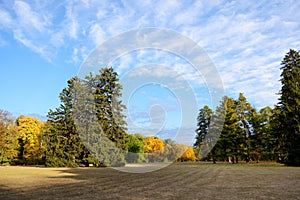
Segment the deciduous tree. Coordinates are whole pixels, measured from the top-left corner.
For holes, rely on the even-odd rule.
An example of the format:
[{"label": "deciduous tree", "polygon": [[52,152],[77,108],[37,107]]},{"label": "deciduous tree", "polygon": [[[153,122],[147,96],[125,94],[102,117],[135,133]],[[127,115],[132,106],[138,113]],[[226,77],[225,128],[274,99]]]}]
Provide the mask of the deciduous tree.
[{"label": "deciduous tree", "polygon": [[19,146],[18,139],[18,135],[17,128],[14,122],[14,119],[11,113],[7,112],[9,111],[0,110],[0,164],[9,164],[13,162],[16,157],[17,159]]},{"label": "deciduous tree", "polygon": [[155,160],[162,161],[164,160],[163,149],[164,151],[164,144],[163,140],[154,136],[150,136],[150,137],[145,138],[145,145],[144,150],[145,148],[145,153],[148,153],[149,160],[150,162],[154,162]]},{"label": "deciduous tree", "polygon": [[37,161],[41,156],[41,149],[40,136],[42,132],[43,124],[43,122],[37,118],[29,116],[20,116],[17,120],[17,126],[20,140],[21,151],[21,155],[20,155],[26,162],[33,163],[37,162]]}]

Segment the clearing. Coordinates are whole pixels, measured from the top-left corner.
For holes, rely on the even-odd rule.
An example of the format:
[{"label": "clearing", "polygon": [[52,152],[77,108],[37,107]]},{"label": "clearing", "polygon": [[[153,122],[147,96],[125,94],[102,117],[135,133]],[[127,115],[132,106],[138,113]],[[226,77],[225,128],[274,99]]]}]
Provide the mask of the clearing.
[{"label": "clearing", "polygon": [[240,165],[185,163],[176,163],[156,171],[145,173],[127,173],[110,168],[53,168],[12,166],[6,167],[0,167],[0,199],[300,199],[300,168],[294,167],[287,167],[279,165],[259,165],[253,164],[245,165]]}]

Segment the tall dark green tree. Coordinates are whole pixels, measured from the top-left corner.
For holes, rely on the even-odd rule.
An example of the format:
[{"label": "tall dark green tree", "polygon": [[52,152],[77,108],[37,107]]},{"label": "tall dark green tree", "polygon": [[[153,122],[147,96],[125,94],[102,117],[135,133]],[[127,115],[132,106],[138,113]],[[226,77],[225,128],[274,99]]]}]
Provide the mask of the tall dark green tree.
[{"label": "tall dark green tree", "polygon": [[124,158],[127,148],[127,140],[125,116],[122,114],[125,107],[120,99],[122,86],[119,83],[118,74],[112,70],[114,68],[102,68],[98,74],[90,74],[83,79],[76,85],[75,94],[73,99],[74,105],[74,113],[73,113],[77,129],[83,142],[92,154],[98,159],[101,164],[108,166],[116,166],[123,165],[125,161]]},{"label": "tall dark green tree", "polygon": [[256,157],[257,161],[257,163],[260,159],[265,160],[275,160],[275,139],[272,134],[270,125],[273,111],[271,107],[268,106],[263,108],[258,112],[260,113],[254,113],[252,117],[253,126],[255,131],[255,135],[253,136],[252,136],[254,141],[252,146],[253,150],[253,157]]},{"label": "tall dark green tree", "polygon": [[96,84],[95,87],[95,103],[97,115],[101,127],[105,134],[111,141],[115,143],[117,147],[124,149],[122,150],[127,150],[126,133],[126,125],[125,116],[123,112],[127,107],[122,103],[121,99],[122,93],[121,94],[122,87],[119,81],[117,72],[114,71],[112,67],[105,67],[100,70],[100,74],[95,76],[94,80]]},{"label": "tall dark green tree", "polygon": [[285,129],[284,124],[281,123],[282,119],[281,116],[282,114],[281,113],[282,111],[280,106],[279,105],[275,105],[275,106],[270,117],[270,134],[272,139],[271,144],[273,148],[275,160],[282,163],[283,161],[284,163],[284,158],[286,157],[287,151],[285,145]]},{"label": "tall dark green tree", "polygon": [[196,136],[196,140],[194,144],[195,148],[196,147],[200,146],[205,138],[205,137],[208,133],[208,131],[210,123],[211,118],[213,114],[212,108],[211,110],[206,104],[204,107],[199,110],[199,113],[197,119],[197,123]]},{"label": "tall dark green tree", "polygon": [[62,90],[59,97],[61,101],[61,105],[54,110],[50,110],[47,115],[48,119],[42,139],[44,155],[45,162],[46,166],[78,166],[82,161],[85,155],[83,154],[87,153],[84,146],[81,141],[76,129],[74,122],[73,113],[73,107],[72,96],[74,91],[74,87],[75,83],[80,81],[76,76],[68,81],[68,86]]},{"label": "tall dark green tree", "polygon": [[211,141],[209,140],[212,139],[208,137],[208,135],[210,123],[213,113],[212,109],[211,109],[207,106],[205,106],[199,110],[199,113],[197,119],[197,124],[196,135],[195,139],[194,148],[196,149],[196,153],[198,158],[202,158],[202,155],[200,155],[200,151],[202,152],[206,152],[203,154],[206,155],[211,151],[212,147],[210,144]]},{"label": "tall dark green tree", "polygon": [[236,139],[238,143],[236,147],[237,151],[244,157],[245,157],[246,162],[249,162],[250,160],[251,143],[253,143],[252,139],[254,138],[250,137],[254,134],[254,130],[252,124],[252,117],[256,116],[256,110],[252,108],[250,104],[247,100],[243,93],[240,93],[237,101],[235,107],[237,115],[239,119],[239,127],[237,130],[236,135]]},{"label": "tall dark green tree", "polygon": [[281,109],[281,114],[279,118],[282,127],[284,127],[283,137],[284,143],[284,147],[286,155],[284,159],[284,162],[289,165],[300,165],[300,56],[299,52],[291,49],[286,55],[283,60],[281,64],[282,65],[281,69],[282,71],[281,76],[281,80],[282,87],[280,92],[280,96],[281,94],[279,105]]},{"label": "tall dark green tree", "polygon": [[[228,161],[234,163],[234,162],[238,163],[238,158],[240,155],[240,147],[242,135],[241,136],[241,131],[238,126],[239,119],[235,108],[235,103],[234,99],[225,96],[223,100],[223,105],[226,111],[224,126],[221,134],[218,146],[222,149],[223,153],[223,157],[224,156],[228,158]],[[225,159],[224,157],[222,158]]]}]

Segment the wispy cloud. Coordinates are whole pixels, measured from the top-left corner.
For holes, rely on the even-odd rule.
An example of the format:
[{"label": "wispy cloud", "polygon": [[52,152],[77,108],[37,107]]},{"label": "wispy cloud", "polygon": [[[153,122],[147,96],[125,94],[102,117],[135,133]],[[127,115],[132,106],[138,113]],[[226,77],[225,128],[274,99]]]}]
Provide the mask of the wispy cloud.
[{"label": "wispy cloud", "polygon": [[47,20],[45,20],[45,18],[36,12],[31,9],[30,5],[24,2],[20,1],[16,1],[14,7],[14,9],[18,19],[19,25],[20,26],[25,29],[31,29],[33,28],[40,32],[41,32],[45,31],[45,27],[47,24]]},{"label": "wispy cloud", "polygon": [[9,13],[9,12],[6,11],[2,9],[0,9],[0,25],[4,27],[10,27],[12,23],[13,20],[12,19]]},{"label": "wispy cloud", "polygon": [[[248,1],[227,1],[223,0],[191,1],[88,1],[39,2],[19,1],[12,2],[8,1],[0,3],[0,31],[10,35],[22,44],[51,62],[55,62],[60,52],[68,56],[65,60],[78,64],[85,59],[91,50],[104,41],[111,37],[132,29],[147,27],[156,27],[174,30],[196,41],[208,54],[213,60],[222,78],[227,94],[234,96],[239,92],[243,92],[255,106],[260,107],[276,103],[276,94],[281,87],[278,81],[280,74],[279,67],[281,59],[290,48],[300,49],[300,2],[295,0],[282,1],[278,0],[271,1],[265,0],[256,2]],[[188,80],[200,85],[204,83],[194,71],[180,63],[175,63],[179,60],[161,59],[153,55],[148,59],[142,56],[144,63],[149,62],[154,58],[158,58],[162,65],[171,66]],[[136,58],[127,58],[122,60],[122,68],[118,69],[126,71]],[[0,45],[9,45],[10,41],[1,36]]]}]

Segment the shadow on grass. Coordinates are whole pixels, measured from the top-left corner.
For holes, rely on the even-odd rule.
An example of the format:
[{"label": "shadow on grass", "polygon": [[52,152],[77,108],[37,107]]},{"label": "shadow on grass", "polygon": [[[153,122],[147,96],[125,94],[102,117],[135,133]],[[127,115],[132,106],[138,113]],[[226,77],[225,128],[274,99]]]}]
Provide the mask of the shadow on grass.
[{"label": "shadow on grass", "polygon": [[279,199],[295,199],[299,198],[300,168],[274,167],[248,167],[247,165],[231,167],[226,165],[210,165],[188,164],[173,164],[165,168],[155,171],[147,173],[126,173],[110,168],[59,168],[53,169],[57,175],[47,177],[46,180],[42,180],[40,185],[33,187],[26,186],[14,189],[4,186],[4,184],[0,185],[1,198],[6,199],[201,199],[268,199],[272,198]]}]

